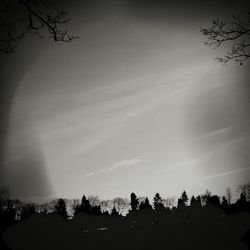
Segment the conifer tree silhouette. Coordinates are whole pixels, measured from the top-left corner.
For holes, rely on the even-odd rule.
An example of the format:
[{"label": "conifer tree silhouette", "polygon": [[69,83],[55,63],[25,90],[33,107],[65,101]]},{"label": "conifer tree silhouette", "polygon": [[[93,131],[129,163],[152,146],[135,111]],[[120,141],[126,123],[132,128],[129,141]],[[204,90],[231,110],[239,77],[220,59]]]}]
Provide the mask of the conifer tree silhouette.
[{"label": "conifer tree silhouette", "polygon": [[230,205],[228,201],[224,195],[222,198],[222,201],[221,206],[223,210],[227,212],[228,210]]},{"label": "conifer tree silhouette", "polygon": [[188,197],[186,191],[184,190],[181,196],[178,200],[178,208],[186,206],[188,201]]},{"label": "conifer tree silhouette", "polygon": [[248,205],[249,203],[247,202],[245,194],[242,192],[239,199],[237,200],[235,204],[236,208],[236,211],[242,211],[247,210]]},{"label": "conifer tree silhouette", "polygon": [[200,208],[201,206],[201,200],[200,196],[194,197],[194,195],[193,195],[190,200],[190,207]]},{"label": "conifer tree silhouette", "polygon": [[201,204],[201,198],[199,194],[196,198],[196,202],[197,201],[200,206]]},{"label": "conifer tree silhouette", "polygon": [[139,207],[140,210],[145,209],[152,209],[152,207],[149,202],[148,198],[146,197],[144,201],[142,201]]},{"label": "conifer tree silhouette", "polygon": [[130,199],[131,211],[136,211],[139,204],[139,202],[137,196],[136,197],[135,193],[132,192],[130,196]]},{"label": "conifer tree silhouette", "polygon": [[103,214],[101,212],[101,207],[99,206],[93,206],[89,209],[91,210],[89,212],[92,214],[99,215]]},{"label": "conifer tree silhouette", "polygon": [[69,218],[68,217],[66,206],[65,200],[64,199],[60,199],[57,202],[56,206],[55,204],[55,212],[60,215],[65,219]]},{"label": "conifer tree silhouette", "polygon": [[111,215],[114,216],[119,215],[119,214],[115,207],[114,206],[111,212]]},{"label": "conifer tree silhouette", "polygon": [[155,209],[163,208],[164,206],[162,202],[163,202],[163,201],[159,193],[156,193],[153,199],[153,204]]},{"label": "conifer tree silhouette", "polygon": [[89,213],[91,208],[89,201],[86,197],[87,196],[83,195],[81,200],[81,204],[80,205],[76,207],[76,213],[81,212]]},{"label": "conifer tree silhouette", "polygon": [[190,200],[190,205],[194,205],[192,204],[196,203],[196,200],[194,196],[192,196]]},{"label": "conifer tree silhouette", "polygon": [[221,205],[219,197],[217,195],[213,195],[207,198],[207,203],[209,203],[218,207],[222,206]]}]

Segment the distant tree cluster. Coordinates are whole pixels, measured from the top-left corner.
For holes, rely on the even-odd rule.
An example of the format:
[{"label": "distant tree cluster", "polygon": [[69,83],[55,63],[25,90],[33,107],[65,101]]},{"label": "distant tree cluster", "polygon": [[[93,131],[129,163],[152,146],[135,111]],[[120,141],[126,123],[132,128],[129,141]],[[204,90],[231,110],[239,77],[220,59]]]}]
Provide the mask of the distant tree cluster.
[{"label": "distant tree cluster", "polygon": [[[221,197],[214,195],[208,190],[202,195],[196,197],[192,196],[189,198],[187,192],[184,190],[178,199],[175,207],[173,198],[163,199],[159,193],[156,193],[151,203],[147,197],[137,197],[136,193],[131,193],[130,200],[118,197],[111,200],[102,201],[96,196],[89,196],[83,195],[80,201],[76,199],[70,200],[60,198],[43,204],[27,204],[20,201],[10,199],[9,189],[5,187],[0,187],[0,228],[2,233],[7,228],[35,214],[56,214],[66,220],[70,218],[74,220],[82,216],[86,219],[90,214],[92,219],[94,215],[104,217],[107,224],[109,218],[113,218],[127,228],[143,227],[144,223],[160,223],[167,218],[173,223],[186,223],[191,220],[198,214],[209,217],[236,213],[242,211],[250,212],[250,183],[246,184],[240,185],[238,189],[240,196],[236,202],[232,203],[232,193],[229,187],[227,189],[225,195]],[[122,220],[122,215],[126,215],[127,220]],[[3,243],[0,238],[0,248]],[[114,220],[110,219],[110,223],[114,223]],[[218,217],[219,221],[224,217]]]},{"label": "distant tree cluster", "polygon": [[[1,223],[3,220],[2,226],[8,226],[19,221],[27,218],[34,213],[55,213],[66,219],[80,213],[96,215],[125,215],[129,213],[137,213],[144,210],[158,212],[171,210],[182,210],[191,207],[205,207],[208,205],[213,205],[223,210],[228,213],[233,213],[239,211],[250,211],[250,184],[240,185],[237,190],[240,195],[239,199],[234,203],[232,203],[232,191],[227,187],[225,195],[221,197],[214,195],[207,189],[204,194],[196,197],[192,196],[189,198],[185,190],[181,194],[177,201],[177,205],[174,206],[174,198],[163,199],[158,192],[156,193],[151,204],[147,197],[142,197],[138,198],[135,193],[131,193],[130,200],[118,197],[111,200],[106,200],[102,201],[96,196],[89,196],[83,195],[80,203],[78,199],[69,200],[60,198],[40,205],[34,204],[27,204],[17,200],[11,200],[9,196],[9,189],[5,187],[0,187],[0,199]],[[73,211],[70,217],[70,211]]]}]

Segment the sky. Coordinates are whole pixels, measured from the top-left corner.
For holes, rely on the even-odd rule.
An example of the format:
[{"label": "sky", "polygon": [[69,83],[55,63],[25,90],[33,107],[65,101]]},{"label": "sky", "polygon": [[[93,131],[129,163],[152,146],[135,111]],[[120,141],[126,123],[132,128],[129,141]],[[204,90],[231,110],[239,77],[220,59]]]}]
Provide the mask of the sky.
[{"label": "sky", "polygon": [[164,197],[179,196],[184,189],[190,194],[201,194],[207,189],[221,196],[229,186],[234,192],[238,185],[249,181],[249,77],[248,73],[249,63],[242,65],[232,64],[224,66],[213,59],[226,51],[223,47],[216,50],[204,46],[200,26],[209,26],[216,17],[228,18],[235,14],[244,13],[248,1],[239,1],[231,5],[226,5],[224,1],[190,1],[186,2],[123,0],[117,1],[87,1],[57,2],[68,10],[72,18],[69,28],[70,32],[77,34],[81,37],[69,44],[58,43],[45,39],[29,36],[20,41],[17,52],[13,55],[3,57],[4,66],[2,70],[5,89],[7,91],[11,82],[16,82],[8,112],[8,123],[6,116],[1,121],[9,124],[5,143],[3,164],[4,174],[4,183],[9,186],[13,196],[25,199],[43,199],[51,197],[80,198],[82,194],[97,195],[103,199],[118,197],[128,197],[133,191],[139,196],[147,196],[151,198],[157,191]]}]

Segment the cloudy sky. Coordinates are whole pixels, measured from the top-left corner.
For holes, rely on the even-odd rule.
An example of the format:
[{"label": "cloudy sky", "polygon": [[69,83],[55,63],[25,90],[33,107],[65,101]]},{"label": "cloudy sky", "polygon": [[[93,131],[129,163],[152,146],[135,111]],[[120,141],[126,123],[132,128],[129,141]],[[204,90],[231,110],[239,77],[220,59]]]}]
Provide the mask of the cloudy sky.
[{"label": "cloudy sky", "polygon": [[231,15],[245,12],[247,1],[239,1],[233,5],[227,5],[222,1],[191,1],[172,3],[168,1],[131,1],[120,0],[115,1],[76,1],[61,3],[71,14],[72,20],[69,26],[70,32],[79,34],[80,39],[68,44],[61,44],[32,37],[28,37],[22,40],[15,55],[3,58],[4,63],[5,87],[13,80],[18,82],[11,100],[11,108],[8,120],[8,136],[5,146],[5,155],[3,163],[5,171],[5,181],[10,187],[14,196],[25,198],[38,197],[81,197],[82,193],[99,195],[103,199],[119,196],[128,197],[131,192],[152,197],[157,191],[163,196],[177,196],[185,189],[190,193],[199,194],[208,189],[215,193],[223,194],[228,186],[234,190],[239,184],[249,181],[249,78],[247,74],[249,63],[242,66],[231,64],[226,67],[216,62],[213,57],[224,54],[224,48],[214,50],[201,44],[204,38],[199,31],[201,25],[209,26],[216,17],[230,18]]}]

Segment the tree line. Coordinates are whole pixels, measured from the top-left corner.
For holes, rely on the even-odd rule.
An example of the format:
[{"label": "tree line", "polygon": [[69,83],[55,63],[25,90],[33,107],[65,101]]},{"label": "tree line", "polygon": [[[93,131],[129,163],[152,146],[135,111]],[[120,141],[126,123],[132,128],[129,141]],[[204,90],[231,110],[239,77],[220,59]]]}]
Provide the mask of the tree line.
[{"label": "tree line", "polygon": [[138,197],[133,191],[130,195],[130,200],[125,198],[118,197],[111,200],[101,200],[96,196],[89,196],[83,195],[81,200],[75,199],[70,200],[61,198],[53,200],[49,202],[41,204],[29,203],[25,203],[16,199],[14,200],[9,198],[9,190],[5,187],[0,187],[0,213],[2,226],[6,227],[18,221],[23,220],[35,213],[56,213],[66,219],[71,218],[75,215],[81,213],[85,213],[95,215],[109,215],[113,216],[118,215],[123,216],[128,214],[145,210],[151,210],[157,212],[163,211],[180,210],[189,207],[204,207],[209,204],[217,207],[228,213],[232,213],[240,211],[250,211],[250,183],[238,186],[239,198],[234,202],[232,202],[232,193],[229,187],[227,189],[225,195],[221,197],[213,194],[207,189],[204,194],[196,196],[188,196],[187,192],[184,190],[178,199],[171,198],[163,199],[159,193],[155,194],[151,203],[147,197]]},{"label": "tree line", "polygon": [[[184,190],[178,199],[170,198],[162,198],[160,194],[156,193],[151,202],[147,197],[138,197],[133,191],[130,195],[130,199],[118,197],[111,200],[101,200],[96,196],[89,196],[83,195],[81,200],[75,199],[67,199],[59,198],[43,204],[27,203],[22,202],[16,199],[10,199],[9,193],[9,189],[5,187],[0,187],[0,233],[2,234],[7,228],[16,224],[32,216],[37,215],[34,219],[45,215],[49,218],[53,218],[51,216],[56,215],[66,221],[72,218],[72,222],[84,219],[85,223],[90,226],[90,222],[94,218],[101,218],[95,221],[104,222],[112,227],[116,225],[123,227],[127,225],[128,228],[136,228],[133,223],[137,221],[136,227],[140,224],[144,225],[146,222],[149,228],[152,222],[156,225],[164,225],[161,223],[168,223],[176,225],[180,223],[184,226],[190,221],[195,225],[197,224],[197,216],[206,222],[210,220],[217,221],[223,223],[223,216],[233,214],[240,212],[250,212],[250,183],[242,185],[238,187],[239,197],[234,203],[232,200],[232,193],[229,187],[227,189],[225,195],[221,197],[213,194],[207,189],[204,194],[196,196],[188,196],[187,192]],[[0,248],[5,245],[3,241],[0,237]]]}]

